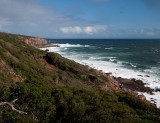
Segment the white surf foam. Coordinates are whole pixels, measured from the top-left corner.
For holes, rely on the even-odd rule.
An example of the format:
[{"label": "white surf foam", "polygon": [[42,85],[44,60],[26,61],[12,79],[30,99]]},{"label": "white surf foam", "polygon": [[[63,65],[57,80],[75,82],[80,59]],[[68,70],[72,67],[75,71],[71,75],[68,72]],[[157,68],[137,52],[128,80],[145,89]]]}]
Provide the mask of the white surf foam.
[{"label": "white surf foam", "polygon": [[101,57],[90,55],[92,56],[88,59],[98,60],[109,59],[109,60],[112,59],[116,59],[118,57]]},{"label": "white surf foam", "polygon": [[110,50],[114,48],[112,47],[109,47],[107,48],[104,49]]},{"label": "white surf foam", "polygon": [[160,92],[153,92],[153,95],[147,93],[139,92],[140,95],[144,95],[148,101],[152,102],[150,103],[155,103],[159,109],[160,107]]},{"label": "white surf foam", "polygon": [[69,47],[89,47],[91,45],[85,45],[75,44],[71,44],[67,43],[65,44],[53,44],[55,45],[59,45],[61,47],[66,47],[64,48]]},{"label": "white surf foam", "polygon": [[[127,78],[129,79],[134,78],[138,80],[142,80],[142,81],[147,84],[145,85],[153,89],[159,89],[160,87],[160,83],[158,83],[160,80],[156,77],[154,76],[146,77],[146,74],[142,72],[132,70],[125,68],[122,67],[117,64],[111,62],[101,61],[91,61],[85,60],[79,61],[75,59],[73,59],[82,64],[88,65],[94,68],[99,70],[103,70],[106,73],[112,72],[113,76],[118,77]],[[148,101],[152,101],[149,99],[152,98],[155,100],[157,107],[160,107],[160,92],[155,92],[154,95],[151,95],[147,93],[144,93],[144,95]],[[142,76],[137,76],[140,75]]]},{"label": "white surf foam", "polygon": [[[114,59],[115,61],[116,57],[102,57],[94,56],[90,54],[83,54],[71,53],[67,54],[66,49],[64,48],[71,47],[85,47],[85,45],[75,44],[76,45],[70,44],[56,44],[61,46],[62,47],[57,47],[39,48],[43,50],[44,50],[48,49],[50,53],[51,52],[56,52],[60,54],[64,57],[68,58],[82,64],[91,66],[92,67],[96,69],[101,70],[106,73],[108,73],[112,72],[113,76],[118,77],[126,78],[129,79],[134,78],[138,80],[142,80],[142,81],[147,84],[144,86],[147,86],[153,89],[160,89],[160,78],[159,78],[153,74],[155,70],[155,68],[149,69],[144,71],[144,72],[131,69],[129,69],[125,68],[123,64],[118,62],[119,63],[114,63]],[[152,95],[144,93],[144,94],[146,97],[146,99],[150,101],[150,97],[151,98],[155,99],[156,104],[159,108],[160,104],[160,92],[158,92],[154,94],[156,95]],[[109,58],[110,60],[111,61],[106,61],[98,60],[97,62],[97,59],[102,59],[105,58]],[[86,59],[86,56],[88,56],[88,59]],[[65,49],[65,51],[63,51],[64,49]],[[89,46],[88,44],[87,46]]]},{"label": "white surf foam", "polygon": [[46,47],[44,48],[40,48],[38,49],[44,50],[48,50],[48,52],[57,52],[61,50],[59,47]]}]

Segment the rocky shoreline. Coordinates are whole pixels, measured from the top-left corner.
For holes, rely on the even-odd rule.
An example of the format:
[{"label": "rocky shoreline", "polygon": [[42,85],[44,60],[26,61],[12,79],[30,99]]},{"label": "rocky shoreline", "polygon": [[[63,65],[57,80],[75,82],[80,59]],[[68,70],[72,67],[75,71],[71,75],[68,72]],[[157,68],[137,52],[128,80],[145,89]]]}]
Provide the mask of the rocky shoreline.
[{"label": "rocky shoreline", "polygon": [[50,44],[49,42],[49,44],[45,44],[45,45],[38,47],[40,48],[53,47],[61,47],[58,45]]},{"label": "rocky shoreline", "polygon": [[120,77],[115,77],[111,74],[113,73],[104,73],[108,76],[111,76],[113,79],[119,83],[119,88],[120,88],[126,92],[128,92],[132,94],[132,95],[137,97],[143,101],[155,106],[156,107],[157,107],[156,105],[156,101],[153,99],[150,100],[150,101],[146,99],[146,98],[143,94],[139,94],[139,92],[147,93],[151,95],[155,94],[153,93],[158,91],[160,90],[156,90],[149,88],[151,87],[146,87],[144,82],[141,80],[137,80],[133,78],[132,79],[128,79]]},{"label": "rocky shoreline", "polygon": [[[110,77],[111,80],[113,80],[113,83],[116,84],[115,89],[115,91],[123,91],[131,93],[132,95],[137,97],[143,101],[155,106],[156,106],[156,102],[151,100],[152,101],[148,101],[144,95],[140,94],[137,93],[139,92],[143,92],[153,95],[156,90],[151,89],[150,87],[146,87],[144,82],[141,80],[136,80],[135,78],[129,79],[124,78],[120,77],[115,77],[111,74],[113,73],[104,73],[101,71],[103,74],[104,75],[108,75],[106,76]],[[61,47],[58,45],[51,44],[47,42],[48,43],[44,43],[44,44],[39,46],[38,48],[56,47]],[[105,88],[105,86],[101,88],[104,90],[108,90],[108,86],[107,88],[108,84]],[[92,67],[87,66],[90,68]],[[98,72],[100,71],[98,70],[97,70]],[[139,76],[141,76],[140,74]],[[149,77],[148,75],[147,77]],[[157,91],[159,91],[158,89]]]},{"label": "rocky shoreline", "polygon": [[126,91],[132,91],[141,92],[145,92],[150,94],[154,94],[153,93],[154,90],[148,87],[145,87],[145,83],[144,85],[143,81],[134,79],[127,79],[119,77],[115,78],[115,80],[119,82],[121,85],[122,86],[123,86]]},{"label": "rocky shoreline", "polygon": [[87,68],[90,69],[94,69],[96,71],[97,75],[103,74],[104,76],[108,77],[108,78],[110,82],[109,84],[107,83],[104,84],[106,85],[101,86],[101,89],[107,91],[112,92],[114,90],[116,92],[125,92],[129,93],[134,96],[145,102],[154,106],[158,108],[156,104],[156,103],[155,99],[152,98],[149,100],[146,99],[145,95],[141,94],[141,92],[143,93],[147,93],[151,95],[154,95],[154,91],[155,92],[159,90],[150,89],[152,88],[145,86],[146,84],[141,80],[136,80],[135,78],[129,79],[124,78],[120,77],[116,77],[111,74],[113,73],[105,73],[101,70],[98,70],[91,67],[87,65]]}]

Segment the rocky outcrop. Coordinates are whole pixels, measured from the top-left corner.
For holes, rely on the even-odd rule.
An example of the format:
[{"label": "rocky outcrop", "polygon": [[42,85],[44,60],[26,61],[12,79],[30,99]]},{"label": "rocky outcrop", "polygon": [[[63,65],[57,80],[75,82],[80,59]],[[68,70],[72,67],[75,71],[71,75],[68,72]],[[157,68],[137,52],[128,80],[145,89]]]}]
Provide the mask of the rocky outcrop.
[{"label": "rocky outcrop", "polygon": [[38,48],[51,47],[59,47],[59,45],[55,45],[48,43],[46,39],[39,38],[35,37],[28,37],[21,40],[22,41],[29,45],[30,46],[34,46],[32,47]]},{"label": "rocky outcrop", "polygon": [[52,44],[50,44],[44,39],[33,37],[28,37],[30,38],[26,38],[21,41],[23,41],[27,44],[34,47],[38,48],[43,47],[46,45],[50,46]]},{"label": "rocky outcrop", "polygon": [[116,77],[116,81],[118,81],[122,86],[123,84],[123,86],[126,90],[130,90],[140,92],[146,92],[152,94],[153,90],[151,88],[143,86],[145,85],[141,80],[131,79],[127,79],[119,77],[117,79]]},{"label": "rocky outcrop", "polygon": [[109,75],[106,75],[104,72],[105,76],[107,76],[108,80],[108,82],[105,82],[104,85],[101,86],[101,89],[106,91],[113,92],[124,92],[124,88],[120,86],[122,85],[120,84],[115,80],[113,76]]},{"label": "rocky outcrop", "polygon": [[[60,47],[57,45],[55,45],[48,43],[46,39],[35,37],[28,36],[16,34],[12,34],[8,33],[0,32],[0,37],[3,38],[3,37],[7,38],[5,37],[10,38],[20,41],[23,41],[24,42],[30,46],[37,48],[50,47]],[[8,45],[8,46],[10,45],[6,44],[4,45]]]},{"label": "rocky outcrop", "polygon": [[144,95],[140,95],[136,92],[131,90],[130,91],[126,91],[129,93],[135,97],[136,97],[143,101],[144,102],[145,102],[152,105],[156,107],[156,101],[155,103],[154,99],[150,101],[148,101]]}]

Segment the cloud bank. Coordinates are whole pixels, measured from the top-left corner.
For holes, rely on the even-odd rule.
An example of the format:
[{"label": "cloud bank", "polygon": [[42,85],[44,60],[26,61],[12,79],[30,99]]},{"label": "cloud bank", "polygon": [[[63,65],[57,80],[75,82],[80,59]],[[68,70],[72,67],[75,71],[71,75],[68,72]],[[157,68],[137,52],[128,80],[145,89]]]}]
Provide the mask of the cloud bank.
[{"label": "cloud bank", "polygon": [[78,34],[83,33],[91,35],[97,33],[106,31],[108,26],[104,25],[100,25],[96,26],[90,26],[82,27],[78,26],[72,27],[63,27],[59,29],[64,33],[77,33]]},{"label": "cloud bank", "polygon": [[68,17],[63,15],[57,12],[54,7],[50,8],[45,6],[39,5],[37,4],[36,0],[28,0],[30,1],[24,0],[0,0],[0,31],[24,34],[37,36],[41,35],[41,37],[50,36],[48,37],[59,35],[58,32],[60,28],[68,26],[86,26],[90,24],[90,22],[78,18]]},{"label": "cloud bank", "polygon": [[132,33],[136,33],[138,35],[148,36],[151,37],[156,35],[160,35],[160,28],[155,28],[149,27],[151,28],[145,28],[134,30],[135,31]]},{"label": "cloud bank", "polygon": [[[76,18],[73,16],[66,16],[62,14],[59,13],[54,7],[55,6],[50,6],[50,7],[38,4],[38,0],[0,0],[0,30],[1,32],[5,32],[21,34],[33,36],[43,37],[50,38],[125,38],[129,38],[134,36],[134,38],[145,37],[159,37],[160,33],[160,29],[158,28],[153,28],[131,29],[126,29],[118,28],[114,26],[107,24],[100,24],[96,22],[89,21],[83,20],[85,19]],[[106,2],[109,0],[93,0],[91,1],[100,2]],[[147,3],[152,1],[150,0],[144,0]],[[157,0],[154,1],[157,2]]]}]

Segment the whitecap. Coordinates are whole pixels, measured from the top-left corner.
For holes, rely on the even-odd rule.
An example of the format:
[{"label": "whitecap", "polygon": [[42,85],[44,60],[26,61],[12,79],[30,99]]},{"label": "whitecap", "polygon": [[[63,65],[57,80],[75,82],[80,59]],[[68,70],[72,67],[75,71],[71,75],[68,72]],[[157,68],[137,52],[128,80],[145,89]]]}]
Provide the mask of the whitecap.
[{"label": "whitecap", "polygon": [[[123,67],[126,65],[123,65],[120,61],[115,63],[114,60],[118,57],[99,57],[98,55],[88,54],[79,53],[73,52],[72,53],[64,52],[64,47],[85,47],[85,45],[75,44],[70,44],[66,43],[68,44],[61,44],[62,47],[57,47],[39,48],[43,50],[44,50],[48,49],[50,53],[51,52],[59,52],[62,56],[70,59],[82,64],[91,66],[92,67],[96,69],[101,70],[106,73],[112,72],[113,76],[118,77],[126,78],[129,79],[134,78],[138,80],[142,80],[146,85],[144,86],[147,86],[153,89],[155,89],[160,88],[160,81],[159,77],[155,75],[156,71],[158,74],[159,69],[155,68],[153,68],[147,69],[143,71],[139,71],[134,69],[130,69]],[[147,94],[143,94],[146,96],[147,100],[149,100],[149,96]],[[160,102],[159,104],[160,101],[156,101],[157,102],[157,106],[159,106]],[[109,61],[104,61],[105,58],[111,60]],[[132,67],[137,67],[133,64],[131,64]],[[160,95],[157,96],[155,97],[157,100],[158,96],[160,97]],[[151,77],[146,77],[146,75],[148,75]],[[152,97],[152,96],[154,97],[153,95],[149,95]],[[137,76],[140,75],[142,76]],[[98,59],[100,60],[97,60]]]},{"label": "whitecap", "polygon": [[44,48],[38,48],[41,50],[48,50],[48,52],[57,52],[61,50],[59,47],[48,47]]},{"label": "whitecap", "polygon": [[[160,92],[153,92],[153,94],[146,93],[142,92],[138,92],[138,94],[143,95],[147,98],[146,99],[152,103],[154,103],[155,102],[157,107],[160,108]],[[154,100],[154,101],[153,102],[153,100]]]},{"label": "whitecap", "polygon": [[66,44],[53,44],[55,45],[59,45],[61,47],[89,47],[91,45],[86,45],[74,44],[64,43]]},{"label": "whitecap", "polygon": [[109,59],[109,61],[114,62],[116,60],[112,59]]},{"label": "whitecap", "polygon": [[114,48],[112,47],[108,47],[110,48],[106,48],[104,49],[110,50]]}]

